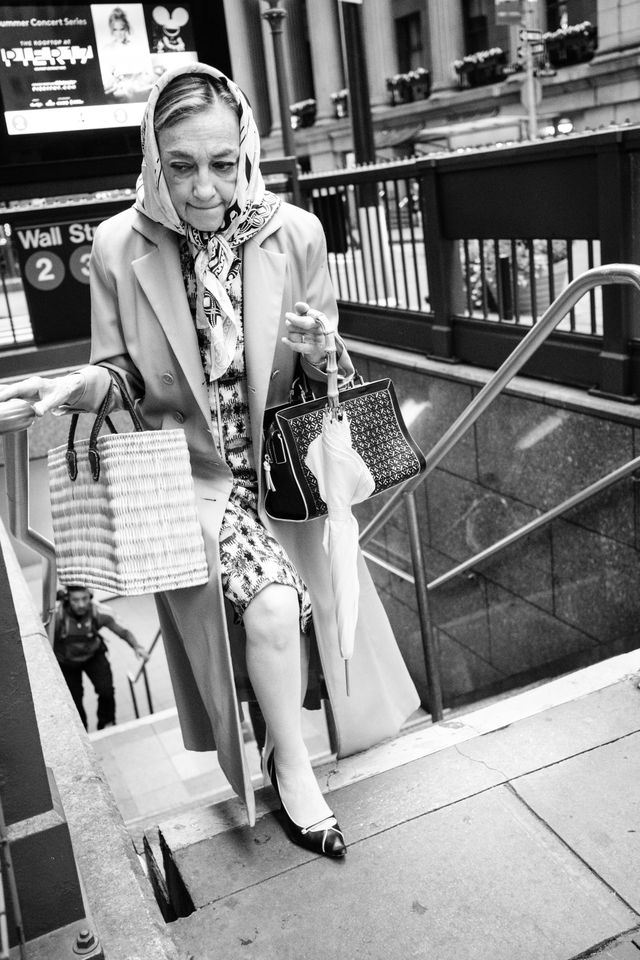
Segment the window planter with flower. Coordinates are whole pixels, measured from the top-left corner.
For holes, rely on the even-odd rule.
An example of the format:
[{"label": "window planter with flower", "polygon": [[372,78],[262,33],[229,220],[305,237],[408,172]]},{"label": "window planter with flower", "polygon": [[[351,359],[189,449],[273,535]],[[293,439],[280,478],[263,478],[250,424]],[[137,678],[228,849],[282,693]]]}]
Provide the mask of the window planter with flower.
[{"label": "window planter with flower", "polygon": [[390,103],[394,105],[426,99],[430,96],[431,88],[431,73],[425,68],[421,67],[406,73],[400,73],[388,78],[386,82],[386,88],[390,95]]},{"label": "window planter with flower", "polygon": [[540,316],[566,286],[568,277],[567,242],[563,240],[529,240],[516,239],[512,240],[468,240],[463,247],[463,263],[471,308],[484,315],[499,312],[504,319],[511,319],[517,310],[517,315]]},{"label": "window planter with flower", "polygon": [[341,119],[348,115],[348,89],[344,88],[331,94],[331,99],[333,106],[335,119]]},{"label": "window planter with flower", "polygon": [[470,54],[453,62],[453,66],[459,78],[460,86],[464,88],[479,86],[500,81],[504,79],[507,62],[507,53],[501,48],[495,47],[489,49]]},{"label": "window planter with flower", "polygon": [[315,123],[317,108],[316,99],[309,98],[290,105],[291,125],[294,130],[300,127],[307,127],[311,126]]},{"label": "window planter with flower", "polygon": [[555,68],[561,67],[588,61],[592,59],[597,49],[597,27],[587,20],[579,24],[563,27],[543,34],[549,63]]}]

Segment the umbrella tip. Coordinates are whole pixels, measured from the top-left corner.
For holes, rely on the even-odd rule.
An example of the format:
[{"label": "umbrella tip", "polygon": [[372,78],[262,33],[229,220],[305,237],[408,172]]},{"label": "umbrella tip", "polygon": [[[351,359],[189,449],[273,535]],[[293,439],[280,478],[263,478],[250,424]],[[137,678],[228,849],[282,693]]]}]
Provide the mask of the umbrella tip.
[{"label": "umbrella tip", "polygon": [[344,664],[345,674],[345,678],[346,692],[347,696],[350,696],[350,688],[349,665],[349,661],[345,659]]}]

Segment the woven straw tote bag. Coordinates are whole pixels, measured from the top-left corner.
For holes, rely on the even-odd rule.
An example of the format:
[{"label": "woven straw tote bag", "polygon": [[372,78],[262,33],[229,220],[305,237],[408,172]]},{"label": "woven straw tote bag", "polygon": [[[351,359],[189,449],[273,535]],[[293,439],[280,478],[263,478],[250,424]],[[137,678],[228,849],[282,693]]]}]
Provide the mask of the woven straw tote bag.
[{"label": "woven straw tote bag", "polygon": [[[77,583],[120,595],[138,595],[203,584],[209,579],[201,528],[198,521],[189,454],[183,429],[144,431],[121,377],[110,370],[112,378],[108,391],[98,413],[89,440],[74,441],[79,414],[73,414],[67,445],[52,449],[48,455],[50,496],[58,578],[62,584]],[[119,385],[124,404],[134,424],[135,432],[117,433],[106,414],[113,394],[114,378]],[[97,436],[105,420],[113,435]]]}]

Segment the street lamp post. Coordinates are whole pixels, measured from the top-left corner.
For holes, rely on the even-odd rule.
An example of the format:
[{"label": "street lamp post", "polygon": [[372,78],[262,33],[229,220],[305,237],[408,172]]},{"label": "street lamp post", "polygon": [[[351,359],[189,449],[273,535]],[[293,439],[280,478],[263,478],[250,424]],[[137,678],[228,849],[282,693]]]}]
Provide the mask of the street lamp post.
[{"label": "street lamp post", "polygon": [[295,156],[295,151],[293,135],[290,120],[288,83],[284,56],[283,41],[283,20],[287,16],[286,11],[279,6],[280,0],[266,0],[270,8],[261,15],[268,22],[271,30],[277,79],[278,97],[282,134],[283,148],[285,156]]}]

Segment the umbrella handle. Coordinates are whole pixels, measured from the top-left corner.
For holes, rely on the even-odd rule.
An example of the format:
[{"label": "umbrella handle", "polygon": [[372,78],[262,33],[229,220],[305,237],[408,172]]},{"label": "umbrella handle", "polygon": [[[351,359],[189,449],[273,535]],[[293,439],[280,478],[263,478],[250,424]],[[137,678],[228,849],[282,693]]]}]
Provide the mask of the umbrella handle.
[{"label": "umbrella handle", "polygon": [[327,329],[323,320],[318,316],[317,321],[325,337],[325,343],[327,358],[327,365],[326,369],[327,377],[327,398],[329,408],[333,416],[338,411],[339,407],[338,374],[337,355],[335,339],[335,331]]}]

